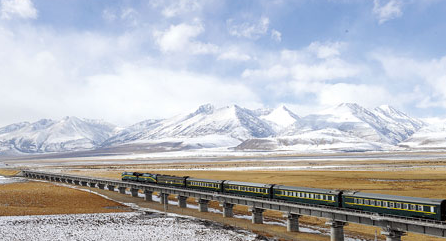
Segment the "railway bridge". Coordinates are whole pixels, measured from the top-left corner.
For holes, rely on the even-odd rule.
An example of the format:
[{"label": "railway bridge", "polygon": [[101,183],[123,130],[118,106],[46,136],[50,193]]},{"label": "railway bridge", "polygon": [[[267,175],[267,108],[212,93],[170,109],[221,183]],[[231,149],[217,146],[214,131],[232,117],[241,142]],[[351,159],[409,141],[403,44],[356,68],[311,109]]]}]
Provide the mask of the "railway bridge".
[{"label": "railway bridge", "polygon": [[167,205],[169,195],[176,195],[178,199],[178,205],[182,208],[186,208],[186,202],[187,198],[192,197],[198,200],[199,212],[208,212],[208,201],[218,201],[223,208],[223,217],[233,217],[233,209],[234,205],[243,205],[248,206],[252,214],[252,222],[258,224],[263,223],[263,212],[266,210],[282,211],[287,219],[287,230],[290,232],[299,232],[299,217],[305,215],[327,219],[327,223],[331,228],[331,241],[344,241],[344,227],[349,223],[355,223],[383,228],[381,234],[385,235],[387,241],[400,241],[402,236],[410,232],[446,238],[446,222],[431,220],[390,216],[383,216],[373,213],[340,208],[312,205],[292,203],[274,200],[248,197],[215,192],[206,192],[185,188],[161,186],[162,185],[135,183],[109,179],[73,175],[58,173],[53,173],[28,170],[23,170],[22,173],[25,177],[92,187],[114,191],[118,189],[120,193],[125,194],[128,189],[133,197],[137,197],[140,190],[145,194],[145,201],[152,201],[152,195],[154,191],[160,194],[160,203]]}]

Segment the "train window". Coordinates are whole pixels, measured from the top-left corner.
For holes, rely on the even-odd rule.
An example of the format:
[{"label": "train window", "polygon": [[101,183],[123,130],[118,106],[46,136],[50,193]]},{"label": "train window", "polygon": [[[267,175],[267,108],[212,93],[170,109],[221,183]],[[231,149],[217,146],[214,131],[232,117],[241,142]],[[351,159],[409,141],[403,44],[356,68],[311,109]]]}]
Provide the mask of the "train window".
[{"label": "train window", "polygon": [[375,200],[370,200],[370,205],[375,206]]},{"label": "train window", "polygon": [[368,199],[365,199],[364,202],[365,205],[369,205],[370,203]]},{"label": "train window", "polygon": [[412,204],[410,204],[410,210],[416,210],[416,205]]},{"label": "train window", "polygon": [[356,204],[360,203],[359,202],[357,198],[354,198],[354,203]]},{"label": "train window", "polygon": [[418,211],[423,211],[423,205],[418,205]]},{"label": "train window", "polygon": [[430,206],[430,212],[434,213],[434,206]]},{"label": "train window", "polygon": [[310,198],[314,199],[312,198],[314,198],[314,194],[310,194]]},{"label": "train window", "polygon": [[382,202],[378,200],[377,202],[376,200],[376,206],[381,206]]},{"label": "train window", "polygon": [[387,201],[383,201],[383,205],[384,207],[388,207],[388,202]]},{"label": "train window", "polygon": [[401,203],[396,203],[396,208],[401,209]]},{"label": "train window", "polygon": [[403,209],[407,209],[405,210],[409,209],[409,205],[405,203],[403,205]]}]

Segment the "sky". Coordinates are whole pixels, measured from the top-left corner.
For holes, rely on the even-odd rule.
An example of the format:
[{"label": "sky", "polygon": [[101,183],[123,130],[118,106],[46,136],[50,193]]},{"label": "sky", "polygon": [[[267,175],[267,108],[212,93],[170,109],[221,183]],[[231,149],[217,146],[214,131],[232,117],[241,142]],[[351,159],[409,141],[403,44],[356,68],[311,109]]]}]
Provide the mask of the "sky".
[{"label": "sky", "polygon": [[236,104],[250,109],[286,106],[298,115],[303,116],[345,102],[353,102],[368,108],[388,104],[415,117],[446,117],[446,1],[438,0],[191,0],[95,0],[69,0],[59,1],[37,0],[0,0],[0,126],[23,121],[36,121],[43,118],[59,119],[68,116],[105,120],[123,127],[146,119],[167,118],[177,114],[190,112],[203,104],[210,103],[218,107]]}]

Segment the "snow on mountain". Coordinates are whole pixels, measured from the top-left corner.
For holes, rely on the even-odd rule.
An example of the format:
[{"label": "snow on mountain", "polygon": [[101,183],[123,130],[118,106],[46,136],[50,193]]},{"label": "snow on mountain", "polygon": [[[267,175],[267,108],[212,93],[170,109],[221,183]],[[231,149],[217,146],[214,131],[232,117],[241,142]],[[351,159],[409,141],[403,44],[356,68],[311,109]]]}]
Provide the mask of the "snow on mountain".
[{"label": "snow on mountain", "polygon": [[202,148],[235,147],[246,150],[337,150],[344,151],[387,150],[399,146],[410,147],[434,147],[443,146],[446,142],[446,131],[438,127],[433,127],[422,121],[411,117],[389,106],[380,106],[371,111],[356,104],[346,103],[305,117],[299,117],[284,106],[273,109],[249,110],[236,105],[217,108],[209,104],[201,106],[194,112],[160,120],[146,120],[124,128],[119,128],[102,121],[82,119],[74,117],[67,117],[59,121],[44,119],[33,123],[25,122],[10,125],[0,128],[0,154],[62,152],[106,148],[120,148],[120,150],[167,151]]},{"label": "snow on mountain", "polygon": [[[349,103],[345,103],[337,106],[303,118],[304,127],[298,126],[298,130],[294,130],[294,134],[300,133],[301,129],[308,130],[319,130],[329,128],[333,128],[365,140],[373,142],[379,142],[394,145],[406,139],[422,126],[422,122],[413,118],[411,118],[393,108],[384,106],[377,108],[372,112],[356,104]],[[287,134],[291,134],[289,130]]]},{"label": "snow on mountain", "polygon": [[268,111],[263,111],[259,117],[261,119],[268,123],[273,129],[276,133],[280,133],[282,130],[295,123],[295,122],[300,120],[299,116],[298,116],[284,106],[283,105],[275,109]]},{"label": "snow on mountain", "polygon": [[416,149],[420,148],[425,149],[446,149],[446,119],[437,119],[433,120],[426,120],[427,124],[424,124],[424,126],[406,140],[398,144],[401,147]]},{"label": "snow on mountain", "polygon": [[1,132],[0,137],[0,149],[4,151],[8,150],[16,150],[25,153],[34,153],[57,152],[92,149],[107,139],[114,134],[115,126],[111,124],[101,121],[84,119],[84,120],[74,117],[66,117],[59,121],[55,121],[47,119],[43,119],[33,123],[21,123],[10,129],[11,125],[1,129],[13,130],[8,132]]}]

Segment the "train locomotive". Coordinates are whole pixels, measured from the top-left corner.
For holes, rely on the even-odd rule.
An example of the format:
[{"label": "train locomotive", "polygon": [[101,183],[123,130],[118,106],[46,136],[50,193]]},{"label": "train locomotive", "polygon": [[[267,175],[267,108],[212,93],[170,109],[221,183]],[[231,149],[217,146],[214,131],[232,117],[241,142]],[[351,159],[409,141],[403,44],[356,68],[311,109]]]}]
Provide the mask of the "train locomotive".
[{"label": "train locomotive", "polygon": [[446,221],[446,200],[378,194],[348,191],[291,186],[222,180],[203,179],[186,176],[176,176],[156,174],[132,172],[123,172],[121,178],[124,181],[163,185],[177,187],[187,188],[204,191],[225,193],[258,198],[264,198],[302,204],[308,204],[328,206],[365,211],[375,213],[382,215],[388,215],[418,218],[432,219],[440,221]]}]

